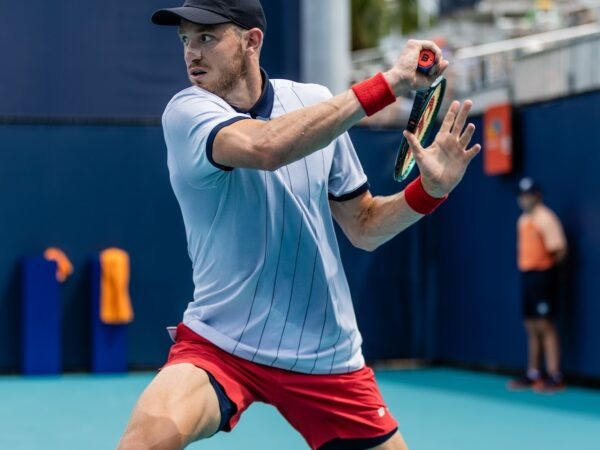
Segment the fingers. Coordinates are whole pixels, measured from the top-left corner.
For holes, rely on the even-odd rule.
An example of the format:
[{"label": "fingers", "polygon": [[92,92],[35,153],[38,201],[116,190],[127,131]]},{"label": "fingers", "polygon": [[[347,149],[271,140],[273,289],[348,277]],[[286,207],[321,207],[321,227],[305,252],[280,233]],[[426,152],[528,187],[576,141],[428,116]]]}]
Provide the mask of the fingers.
[{"label": "fingers", "polygon": [[[476,128],[472,123],[466,124],[473,103],[469,99],[463,103],[456,101],[452,102],[437,134],[436,141],[440,138],[439,144],[446,142],[441,146],[445,147],[451,142],[446,139],[450,137],[452,142],[456,143],[447,148],[461,149],[469,161],[478,154],[481,149],[481,145],[476,144],[466,149],[474,135]],[[426,151],[414,134],[404,130],[404,135],[415,158],[419,159]]]},{"label": "fingers", "polygon": [[[429,85],[440,75],[446,70],[449,65],[449,62],[443,58],[442,50],[432,41],[409,39],[406,44],[405,48],[404,57],[401,57],[406,64],[405,68],[411,72],[419,87]],[[436,63],[427,75],[424,74],[416,70],[420,53],[424,49],[434,51]]]},{"label": "fingers", "polygon": [[457,137],[461,136],[462,131],[465,126],[469,113],[472,107],[472,103],[470,100],[466,100],[463,104],[455,100],[451,104],[443,120],[440,130],[442,132],[450,133]]},{"label": "fingers", "polygon": [[453,127],[454,122],[457,114],[457,112],[460,107],[460,103],[455,100],[451,104],[441,124],[439,132],[442,133],[450,133]]},{"label": "fingers", "polygon": [[480,152],[482,148],[480,144],[475,144],[470,148],[465,151],[465,153],[469,161],[471,161]]},{"label": "fingers", "polygon": [[475,130],[475,126],[471,123],[469,123],[462,134],[459,137],[459,144],[464,148],[466,148],[474,134]]},{"label": "fingers", "polygon": [[406,130],[404,130],[403,135],[406,139],[409,145],[410,149],[414,156],[418,154],[424,150],[416,136],[412,133]]},{"label": "fingers", "polygon": [[415,48],[419,52],[425,49],[433,51],[435,55],[435,59],[436,63],[432,69],[427,77],[433,80],[445,71],[449,64],[449,62],[443,58],[443,54],[441,49],[435,42],[428,40],[416,40],[412,39],[408,41],[408,45]]},{"label": "fingers", "polygon": [[466,100],[460,107],[456,116],[454,122],[452,126],[452,132],[456,137],[460,136],[463,129],[467,120],[469,113],[472,107],[472,103],[470,100]]}]

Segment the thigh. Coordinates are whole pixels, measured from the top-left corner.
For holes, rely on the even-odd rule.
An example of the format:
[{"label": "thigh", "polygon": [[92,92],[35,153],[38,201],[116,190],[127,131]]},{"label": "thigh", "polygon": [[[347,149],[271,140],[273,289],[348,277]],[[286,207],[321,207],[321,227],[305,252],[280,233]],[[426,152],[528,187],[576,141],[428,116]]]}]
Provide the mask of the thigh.
[{"label": "thigh", "polygon": [[217,430],[221,419],[217,395],[205,371],[188,363],[165,366],[156,376],[141,395],[134,409],[120,448],[130,448],[129,443],[136,442],[138,446],[143,442],[145,448],[168,449],[180,449],[192,441],[213,435]]}]

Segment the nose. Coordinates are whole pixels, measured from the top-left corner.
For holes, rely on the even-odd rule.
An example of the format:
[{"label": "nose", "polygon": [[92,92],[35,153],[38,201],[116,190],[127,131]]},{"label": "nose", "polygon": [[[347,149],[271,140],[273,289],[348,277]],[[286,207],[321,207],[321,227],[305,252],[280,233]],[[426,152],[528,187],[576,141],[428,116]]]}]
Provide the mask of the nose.
[{"label": "nose", "polygon": [[200,47],[195,45],[192,42],[185,47],[185,58],[188,60],[192,60],[201,59],[202,55]]}]

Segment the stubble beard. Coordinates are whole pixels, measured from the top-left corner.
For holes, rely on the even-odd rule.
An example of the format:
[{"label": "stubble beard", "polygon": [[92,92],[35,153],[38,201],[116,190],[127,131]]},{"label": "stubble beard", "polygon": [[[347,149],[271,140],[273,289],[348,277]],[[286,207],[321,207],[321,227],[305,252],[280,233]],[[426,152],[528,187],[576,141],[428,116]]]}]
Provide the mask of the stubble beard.
[{"label": "stubble beard", "polygon": [[227,98],[231,92],[235,89],[240,81],[245,78],[248,72],[247,64],[241,44],[240,44],[228,67],[223,70],[213,85],[204,87],[208,91],[222,98]]}]

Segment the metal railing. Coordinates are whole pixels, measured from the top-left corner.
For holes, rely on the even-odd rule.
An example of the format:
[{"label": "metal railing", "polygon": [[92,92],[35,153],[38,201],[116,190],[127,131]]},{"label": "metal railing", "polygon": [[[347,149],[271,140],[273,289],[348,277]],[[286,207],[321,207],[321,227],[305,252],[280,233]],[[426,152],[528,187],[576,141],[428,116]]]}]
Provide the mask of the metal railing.
[{"label": "metal railing", "polygon": [[[549,99],[600,88],[600,25],[595,23],[574,27],[487,44],[459,49],[455,53],[451,71],[454,84],[454,92],[457,97],[486,97],[492,92],[502,91],[505,99],[517,104]],[[486,103],[479,101],[480,107]]]}]

